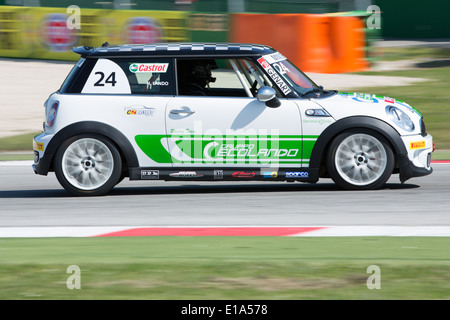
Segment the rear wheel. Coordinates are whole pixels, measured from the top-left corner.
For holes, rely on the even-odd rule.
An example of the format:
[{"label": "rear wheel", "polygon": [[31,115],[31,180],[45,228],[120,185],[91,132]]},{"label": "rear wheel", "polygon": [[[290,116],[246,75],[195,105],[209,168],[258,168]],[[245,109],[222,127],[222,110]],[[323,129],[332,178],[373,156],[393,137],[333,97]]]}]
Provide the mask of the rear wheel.
[{"label": "rear wheel", "polygon": [[391,148],[385,138],[377,133],[368,131],[366,132],[346,132],[336,137],[333,141],[329,149],[327,157],[327,168],[330,175],[334,182],[345,189],[362,190],[377,189],[383,186],[387,181],[392,173],[394,166],[394,156]]},{"label": "rear wheel", "polygon": [[107,139],[101,136],[93,135],[87,135],[83,136],[77,136],[67,140],[63,144],[58,150],[55,156],[55,173],[60,184],[69,192],[75,195],[103,195],[109,192],[119,181],[122,171],[122,164],[120,154],[114,145]]}]

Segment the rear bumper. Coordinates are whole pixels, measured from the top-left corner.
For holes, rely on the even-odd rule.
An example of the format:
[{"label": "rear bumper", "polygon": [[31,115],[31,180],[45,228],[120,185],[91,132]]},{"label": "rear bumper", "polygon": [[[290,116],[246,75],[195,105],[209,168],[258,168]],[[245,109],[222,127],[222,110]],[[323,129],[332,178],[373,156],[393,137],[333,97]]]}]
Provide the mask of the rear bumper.
[{"label": "rear bumper", "polygon": [[52,166],[53,154],[46,153],[47,146],[50,140],[53,136],[45,133],[43,133],[34,137],[33,141],[34,163],[32,167],[35,173],[41,175],[47,175],[50,170],[51,172]]}]

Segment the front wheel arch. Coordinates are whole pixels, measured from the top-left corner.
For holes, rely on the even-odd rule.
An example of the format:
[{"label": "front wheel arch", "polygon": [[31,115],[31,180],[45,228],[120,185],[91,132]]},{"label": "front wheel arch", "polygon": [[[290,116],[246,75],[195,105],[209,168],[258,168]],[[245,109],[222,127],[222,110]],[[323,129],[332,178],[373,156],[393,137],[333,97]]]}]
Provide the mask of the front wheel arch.
[{"label": "front wheel arch", "polygon": [[391,147],[395,158],[396,159],[402,155],[407,155],[407,151],[398,131],[394,129],[391,125],[379,119],[366,116],[353,116],[345,118],[339,120],[329,126],[322,132],[314,145],[311,154],[309,167],[313,170],[317,170],[320,177],[329,177],[326,170],[325,160],[330,145],[333,139],[340,134],[348,130],[370,130],[383,136],[387,141]]},{"label": "front wheel arch", "polygon": [[391,146],[384,136],[374,131],[365,129],[352,129],[344,132],[335,137],[332,141],[327,151],[326,158],[326,165],[328,173],[334,182],[341,187],[352,190],[371,190],[380,188],[387,182],[393,172],[395,164],[394,154]]}]

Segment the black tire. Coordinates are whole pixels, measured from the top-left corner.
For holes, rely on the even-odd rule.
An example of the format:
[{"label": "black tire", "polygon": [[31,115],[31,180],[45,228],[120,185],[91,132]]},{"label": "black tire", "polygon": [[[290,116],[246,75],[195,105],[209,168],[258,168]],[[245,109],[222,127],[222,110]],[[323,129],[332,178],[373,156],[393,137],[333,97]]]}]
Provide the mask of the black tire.
[{"label": "black tire", "polygon": [[88,134],[84,135],[79,135],[66,140],[59,148],[56,153],[54,161],[55,174],[60,184],[70,193],[77,196],[97,196],[106,194],[118,183],[122,173],[122,162],[120,154],[112,142],[108,139],[102,136],[94,134]]},{"label": "black tire", "polygon": [[342,188],[352,190],[368,190],[379,189],[385,184],[392,174],[394,166],[394,155],[392,149],[386,139],[381,135],[375,132],[368,130],[354,130],[345,132],[335,137],[328,150],[326,162],[328,172],[333,181]]}]

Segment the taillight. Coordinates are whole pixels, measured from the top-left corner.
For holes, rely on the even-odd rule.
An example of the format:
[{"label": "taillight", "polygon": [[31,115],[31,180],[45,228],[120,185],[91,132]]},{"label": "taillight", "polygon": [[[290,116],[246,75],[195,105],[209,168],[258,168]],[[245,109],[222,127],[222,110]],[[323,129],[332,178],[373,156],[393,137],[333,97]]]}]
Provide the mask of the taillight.
[{"label": "taillight", "polygon": [[47,120],[47,125],[48,127],[52,127],[56,118],[58,108],[59,104],[59,102],[57,101],[55,102],[54,102],[50,109],[48,113]]}]

